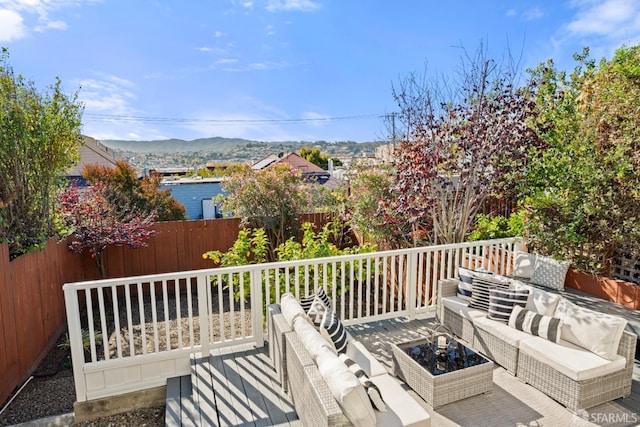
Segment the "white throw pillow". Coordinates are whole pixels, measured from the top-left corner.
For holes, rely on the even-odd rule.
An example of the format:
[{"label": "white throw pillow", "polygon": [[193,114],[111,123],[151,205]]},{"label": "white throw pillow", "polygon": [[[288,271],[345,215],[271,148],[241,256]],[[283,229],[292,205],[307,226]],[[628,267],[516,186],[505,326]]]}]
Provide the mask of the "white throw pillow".
[{"label": "white throw pillow", "polygon": [[280,304],[282,313],[289,326],[293,327],[293,322],[296,317],[301,316],[307,317],[306,313],[302,307],[297,299],[290,293],[286,293],[281,296]]},{"label": "white throw pillow", "polygon": [[363,386],[358,379],[338,357],[328,349],[323,349],[319,354],[316,362],[320,373],[327,384],[333,396],[337,401],[346,417],[357,427],[366,427],[376,425],[376,416],[370,400]]},{"label": "white throw pillow", "polygon": [[606,314],[578,306],[562,297],[556,309],[555,317],[560,318],[563,322],[561,335],[563,340],[571,342],[592,352],[608,360],[613,360],[617,354],[619,343],[628,320],[619,317]]},{"label": "white throw pillow", "polygon": [[511,285],[512,288],[517,290],[524,289],[528,289],[530,292],[526,307],[527,310],[546,316],[553,316],[561,296],[535,287],[516,280],[514,280]]},{"label": "white throw pillow", "polygon": [[564,283],[568,269],[570,264],[569,261],[557,261],[551,257],[537,255],[536,261],[533,273],[530,280],[530,283],[557,290],[564,290]]},{"label": "white throw pillow", "polygon": [[316,360],[323,347],[327,348],[335,354],[337,354],[332,342],[328,342],[313,325],[311,325],[305,316],[298,316],[294,319],[293,326],[294,330],[309,353],[313,360]]},{"label": "white throw pillow", "polygon": [[532,254],[525,252],[520,251],[516,251],[515,255],[513,276],[517,277],[526,278],[531,278],[534,270],[537,256],[536,254]]}]

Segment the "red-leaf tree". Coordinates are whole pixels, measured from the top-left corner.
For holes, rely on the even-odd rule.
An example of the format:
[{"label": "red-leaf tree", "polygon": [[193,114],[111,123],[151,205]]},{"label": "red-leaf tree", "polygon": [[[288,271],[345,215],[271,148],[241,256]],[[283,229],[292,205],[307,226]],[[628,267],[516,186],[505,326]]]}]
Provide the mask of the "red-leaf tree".
[{"label": "red-leaf tree", "polygon": [[529,125],[535,114],[535,104],[531,94],[533,88],[527,86],[518,88],[513,85],[514,73],[499,66],[497,62],[486,58],[486,51],[480,48],[476,57],[463,56],[460,77],[456,87],[431,82],[412,74],[402,80],[398,89],[394,88],[394,97],[400,108],[398,129],[403,129],[396,150],[397,179],[393,190],[399,195],[391,206],[383,206],[387,215],[391,210],[394,214],[389,218],[404,218],[410,227],[408,238],[413,245],[453,243],[463,241],[470,230],[478,210],[487,198],[498,195],[523,174],[532,148],[541,146],[541,140]]},{"label": "red-leaf tree", "polygon": [[142,215],[136,208],[128,208],[110,203],[106,195],[106,186],[99,181],[88,187],[82,188],[74,184],[66,187],[60,199],[59,211],[69,230],[72,239],[69,245],[70,250],[76,253],[82,253],[86,249],[95,261],[102,278],[106,278],[106,274],[104,262],[104,254],[109,245],[119,246],[126,245],[133,249],[146,245],[146,241],[155,236],[155,230],[150,229],[155,221],[156,212],[149,213]]}]

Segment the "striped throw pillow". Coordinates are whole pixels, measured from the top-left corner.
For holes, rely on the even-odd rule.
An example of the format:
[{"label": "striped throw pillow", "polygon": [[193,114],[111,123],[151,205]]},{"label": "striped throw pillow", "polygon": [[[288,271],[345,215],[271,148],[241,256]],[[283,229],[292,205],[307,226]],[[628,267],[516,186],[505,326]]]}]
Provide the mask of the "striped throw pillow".
[{"label": "striped throw pillow", "polygon": [[300,304],[306,313],[308,312],[312,305],[314,300],[316,297],[320,298],[327,308],[332,308],[331,301],[323,288],[319,288],[314,294],[308,295],[306,297],[300,298]]},{"label": "striped throw pillow", "polygon": [[490,291],[490,300],[487,318],[505,323],[508,323],[511,313],[516,305],[522,307],[526,306],[529,294],[529,289],[514,290],[492,289]]},{"label": "striped throw pillow", "polygon": [[473,280],[472,287],[473,287],[471,299],[469,303],[469,307],[485,311],[489,311],[490,293],[490,289],[495,288],[508,290],[511,280],[503,276],[490,274],[477,274]]},{"label": "striped throw pillow", "polygon": [[333,344],[338,353],[343,353],[346,351],[347,343],[347,332],[339,318],[332,309],[328,308],[325,312],[322,321],[320,325],[320,329],[325,331]]},{"label": "striped throw pillow", "polygon": [[339,357],[349,369],[358,379],[365,389],[374,408],[382,412],[386,412],[387,410],[386,405],[381,395],[379,388],[372,382],[370,380],[363,369],[354,361],[345,354],[340,354]]},{"label": "striped throw pillow", "polygon": [[560,340],[562,323],[560,319],[538,314],[521,307],[515,306],[507,323],[511,327],[548,340],[556,343]]}]

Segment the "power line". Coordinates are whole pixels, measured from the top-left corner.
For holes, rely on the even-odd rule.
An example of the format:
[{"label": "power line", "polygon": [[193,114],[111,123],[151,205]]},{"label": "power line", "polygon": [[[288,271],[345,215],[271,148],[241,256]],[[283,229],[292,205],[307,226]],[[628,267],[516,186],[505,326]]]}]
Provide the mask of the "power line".
[{"label": "power line", "polygon": [[180,124],[209,123],[219,125],[245,124],[284,123],[296,124],[313,123],[337,121],[360,120],[374,118],[382,118],[386,115],[374,114],[369,114],[345,116],[310,118],[286,119],[207,119],[185,118],[160,117],[144,116],[122,115],[91,113],[85,113],[84,117],[95,121],[116,122],[138,122]]}]

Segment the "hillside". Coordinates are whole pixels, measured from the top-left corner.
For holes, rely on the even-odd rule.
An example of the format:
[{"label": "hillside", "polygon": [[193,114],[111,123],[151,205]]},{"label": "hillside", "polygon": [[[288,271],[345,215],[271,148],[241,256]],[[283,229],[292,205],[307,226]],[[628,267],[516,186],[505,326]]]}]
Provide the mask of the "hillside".
[{"label": "hillside", "polygon": [[272,153],[287,152],[297,152],[303,147],[317,147],[323,152],[336,157],[373,156],[376,148],[386,142],[365,142],[361,143],[350,141],[329,142],[325,141],[298,141],[264,142],[233,138],[212,137],[188,141],[177,139],[150,141],[105,140],[99,141],[116,151],[118,155],[123,157],[139,168],[170,167],[185,167],[202,166],[208,162],[254,162]]}]

